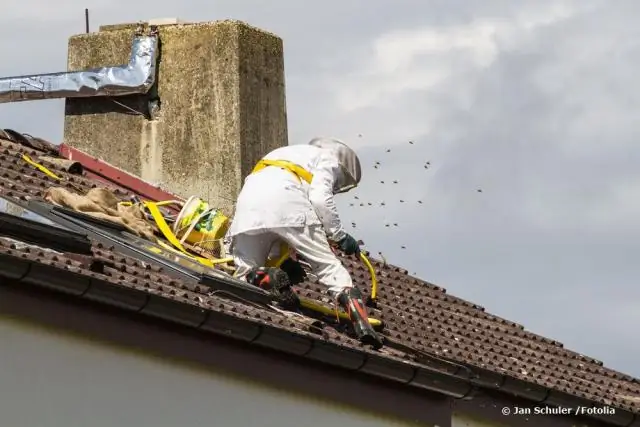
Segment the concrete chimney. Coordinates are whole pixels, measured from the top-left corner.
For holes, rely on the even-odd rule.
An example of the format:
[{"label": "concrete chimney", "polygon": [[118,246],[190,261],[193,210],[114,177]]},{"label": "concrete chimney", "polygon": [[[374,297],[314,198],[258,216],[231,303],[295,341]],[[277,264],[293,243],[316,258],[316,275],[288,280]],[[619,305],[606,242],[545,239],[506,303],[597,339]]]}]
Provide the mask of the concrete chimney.
[{"label": "concrete chimney", "polygon": [[[287,144],[283,42],[276,36],[238,21],[211,22],[188,24],[175,19],[158,20],[160,50],[156,83],[147,94],[112,98],[102,97],[66,99],[64,142],[71,146],[123,169],[182,197],[197,195],[232,215],[236,198],[244,179],[259,159],[270,150]],[[69,39],[68,62],[69,71],[128,63],[136,24],[102,26],[99,32],[74,36]]]}]

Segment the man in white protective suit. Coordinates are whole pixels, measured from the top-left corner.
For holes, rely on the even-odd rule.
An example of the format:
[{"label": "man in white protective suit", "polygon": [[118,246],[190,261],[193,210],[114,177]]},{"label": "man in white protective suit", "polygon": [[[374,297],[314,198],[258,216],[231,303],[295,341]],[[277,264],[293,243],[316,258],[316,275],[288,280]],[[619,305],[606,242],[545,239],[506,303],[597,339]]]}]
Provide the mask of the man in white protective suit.
[{"label": "man in white protective suit", "polygon": [[332,251],[331,244],[338,247],[347,255],[359,254],[360,249],[357,241],[344,230],[334,200],[335,194],[347,192],[359,184],[361,177],[361,165],[356,153],[340,140],[329,138],[315,138],[305,145],[292,145],[276,149],[265,156],[246,179],[238,198],[234,217],[227,235],[230,241],[230,250],[237,268],[236,276],[264,289],[285,300],[297,299],[291,287],[290,275],[284,272],[285,268],[266,268],[265,264],[273,246],[284,241],[309,264],[320,283],[324,284],[349,316],[357,336],[364,343],[379,348],[383,345],[381,339],[369,323],[361,291],[354,286],[349,273]]}]

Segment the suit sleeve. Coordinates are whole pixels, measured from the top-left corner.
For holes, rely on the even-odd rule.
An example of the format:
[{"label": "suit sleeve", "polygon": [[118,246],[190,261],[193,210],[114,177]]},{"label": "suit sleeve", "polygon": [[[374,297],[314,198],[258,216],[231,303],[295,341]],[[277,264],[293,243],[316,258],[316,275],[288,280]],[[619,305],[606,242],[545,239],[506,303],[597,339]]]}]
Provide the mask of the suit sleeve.
[{"label": "suit sleeve", "polygon": [[324,227],[326,233],[329,239],[336,242],[341,240],[346,234],[343,228],[334,199],[333,189],[335,179],[339,169],[338,165],[323,157],[315,170],[313,178],[309,188],[309,199]]}]

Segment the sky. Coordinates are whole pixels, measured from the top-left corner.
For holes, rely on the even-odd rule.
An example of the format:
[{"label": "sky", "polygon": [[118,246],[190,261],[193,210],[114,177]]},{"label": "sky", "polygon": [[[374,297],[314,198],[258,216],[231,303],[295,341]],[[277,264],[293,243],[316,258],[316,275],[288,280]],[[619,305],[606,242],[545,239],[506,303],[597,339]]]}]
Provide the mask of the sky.
[{"label": "sky", "polygon": [[[362,0],[303,2],[296,0],[139,1],[107,0],[25,0],[4,7],[0,22],[0,77],[66,70],[67,37],[84,31],[84,7],[90,8],[91,27],[155,18],[176,17],[190,21],[239,19],[277,34],[284,39],[289,143],[304,143],[318,135],[337,136],[356,148],[363,165],[363,182],[357,190],[339,197],[340,212],[350,232],[366,244],[365,248],[456,295],[485,307],[487,311],[522,324],[530,331],[561,341],[568,348],[602,360],[606,366],[640,377],[640,340],[634,339],[640,319],[640,263],[634,265],[640,254],[640,125],[637,115],[640,105],[640,25],[640,1],[454,0]],[[63,139],[63,100],[0,104],[0,125],[57,142]]]}]

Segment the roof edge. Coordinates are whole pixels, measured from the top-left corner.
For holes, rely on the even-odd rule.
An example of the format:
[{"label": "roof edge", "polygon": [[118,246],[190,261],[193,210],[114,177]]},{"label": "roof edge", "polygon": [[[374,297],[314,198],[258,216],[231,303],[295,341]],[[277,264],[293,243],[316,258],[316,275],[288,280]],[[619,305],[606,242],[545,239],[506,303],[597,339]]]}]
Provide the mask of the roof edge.
[{"label": "roof edge", "polygon": [[[462,400],[472,399],[480,389],[494,390],[508,395],[520,397],[535,403],[576,408],[606,408],[599,403],[538,386],[504,375],[473,367],[474,371],[480,374],[478,378],[469,379],[428,368],[411,362],[382,358],[376,353],[365,350],[360,351],[347,349],[312,334],[296,334],[229,313],[218,312],[179,301],[149,294],[143,291],[110,283],[98,278],[92,278],[68,272],[62,280],[51,280],[64,271],[48,271],[54,267],[32,261],[0,254],[0,275],[6,279],[0,286],[28,285],[46,289],[131,312],[135,312],[192,328],[327,364],[354,372],[358,372]],[[638,415],[620,408],[615,408],[615,414],[585,413],[584,415],[614,426],[627,427],[640,424]]]}]

